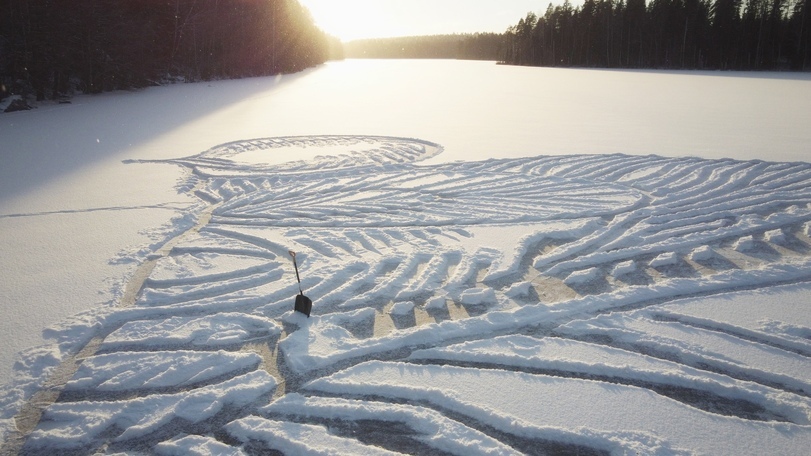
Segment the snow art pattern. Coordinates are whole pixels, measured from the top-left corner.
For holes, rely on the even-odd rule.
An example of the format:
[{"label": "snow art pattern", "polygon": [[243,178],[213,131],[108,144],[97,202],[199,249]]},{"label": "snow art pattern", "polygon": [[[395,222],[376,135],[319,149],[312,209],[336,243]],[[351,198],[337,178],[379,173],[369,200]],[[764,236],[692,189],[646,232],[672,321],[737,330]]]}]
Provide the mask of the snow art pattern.
[{"label": "snow art pattern", "polygon": [[[57,447],[60,454],[114,453],[173,454],[328,454],[738,454],[742,451],[801,455],[811,444],[811,316],[795,302],[773,307],[757,306],[758,293],[790,293],[794,284],[811,279],[811,164],[615,155],[552,156],[432,165],[418,164],[442,152],[439,145],[416,139],[358,136],[268,138],[226,144],[189,158],[167,161],[191,170],[182,188],[203,200],[195,225],[151,255],[131,280],[121,306],[97,318],[66,323],[73,330],[84,325],[93,339],[48,384],[43,412],[31,405],[20,415],[32,424],[16,437],[21,454],[34,454]],[[287,250],[296,250],[304,292],[315,302],[310,319],[291,311],[298,287]],[[321,154],[301,161],[275,164],[266,159],[282,151]],[[735,291],[749,295],[753,305],[731,308],[716,294]]]}]

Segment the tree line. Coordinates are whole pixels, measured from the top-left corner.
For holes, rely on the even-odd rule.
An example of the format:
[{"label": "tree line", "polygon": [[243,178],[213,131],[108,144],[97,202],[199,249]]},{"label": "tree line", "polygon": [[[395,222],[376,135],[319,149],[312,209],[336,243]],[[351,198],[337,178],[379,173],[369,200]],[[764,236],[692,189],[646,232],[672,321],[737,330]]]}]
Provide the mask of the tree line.
[{"label": "tree line", "polygon": [[645,0],[585,0],[582,6],[574,7],[566,0],[561,6],[549,5],[543,17],[530,12],[507,31],[507,46],[503,59],[504,63],[522,65],[639,68],[750,70],[811,70],[811,0],[652,0],[646,4]]},{"label": "tree line", "polygon": [[296,0],[0,0],[0,99],[6,94],[34,94],[38,100],[57,98],[75,91],[90,93],[147,86],[170,80],[192,81],[225,78],[234,78],[295,72],[324,62],[335,42],[315,26],[309,12]]},{"label": "tree line", "polygon": [[443,59],[500,60],[504,54],[505,43],[503,34],[487,33],[436,35],[354,40],[344,44],[344,55],[348,58],[404,58]]}]

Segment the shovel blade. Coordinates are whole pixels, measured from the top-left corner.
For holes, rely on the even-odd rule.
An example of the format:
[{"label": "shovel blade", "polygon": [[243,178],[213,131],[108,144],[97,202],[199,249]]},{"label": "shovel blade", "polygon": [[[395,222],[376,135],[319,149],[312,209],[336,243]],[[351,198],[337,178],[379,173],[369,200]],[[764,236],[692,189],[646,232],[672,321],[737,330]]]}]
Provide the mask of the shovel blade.
[{"label": "shovel blade", "polygon": [[305,314],[309,318],[312,307],[312,303],[311,299],[307,297],[302,294],[296,295],[294,310],[301,313]]}]

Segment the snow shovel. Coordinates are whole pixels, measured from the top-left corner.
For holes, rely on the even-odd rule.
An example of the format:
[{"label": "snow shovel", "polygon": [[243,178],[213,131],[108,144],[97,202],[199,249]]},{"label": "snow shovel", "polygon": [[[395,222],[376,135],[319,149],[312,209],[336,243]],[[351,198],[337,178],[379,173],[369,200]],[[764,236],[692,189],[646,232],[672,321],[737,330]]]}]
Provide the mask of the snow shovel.
[{"label": "snow shovel", "polygon": [[289,253],[293,260],[297,279],[299,286],[300,294],[296,296],[294,310],[300,312],[304,314],[309,318],[312,307],[312,303],[311,299],[305,296],[301,288],[301,283],[297,266],[296,259],[296,253],[290,249]]}]

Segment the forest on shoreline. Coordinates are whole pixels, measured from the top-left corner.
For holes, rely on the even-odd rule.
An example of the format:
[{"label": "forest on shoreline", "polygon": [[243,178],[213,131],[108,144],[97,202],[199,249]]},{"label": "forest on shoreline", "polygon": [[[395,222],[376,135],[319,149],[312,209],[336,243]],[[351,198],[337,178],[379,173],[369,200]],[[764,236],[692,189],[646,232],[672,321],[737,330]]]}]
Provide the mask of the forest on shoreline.
[{"label": "forest on shoreline", "polygon": [[160,2],[140,0],[0,0],[0,84],[0,99],[11,94],[35,96],[37,100],[57,99],[75,92],[92,93],[149,86],[169,81],[194,81],[268,75],[296,72],[324,62],[339,44],[316,27],[308,11],[296,0],[169,0]]},{"label": "forest on shoreline", "polygon": [[542,17],[530,12],[507,31],[503,63],[538,66],[675,69],[739,70],[811,70],[811,0],[651,0],[586,0],[582,6],[574,7],[566,0],[562,5],[554,6],[550,3]]},{"label": "forest on shoreline", "polygon": [[782,70],[811,71],[811,0],[588,0],[576,7],[565,0],[561,5],[550,3],[542,16],[531,11],[503,33],[489,33],[357,40],[344,44],[346,56],[352,58],[442,58],[496,60],[504,64],[557,67],[727,70]]}]

